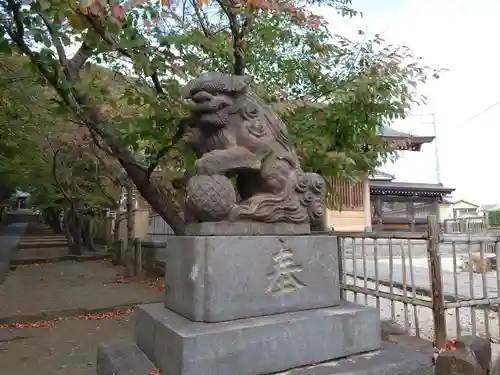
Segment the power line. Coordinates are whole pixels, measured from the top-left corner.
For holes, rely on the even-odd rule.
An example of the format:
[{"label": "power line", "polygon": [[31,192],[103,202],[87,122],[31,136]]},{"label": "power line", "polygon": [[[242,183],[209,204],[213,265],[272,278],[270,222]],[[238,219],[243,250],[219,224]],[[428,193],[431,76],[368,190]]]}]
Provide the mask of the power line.
[{"label": "power line", "polygon": [[498,100],[498,101],[482,110],[466,120],[459,124],[458,127],[460,127],[466,124],[480,116],[493,108],[500,104],[500,100]]}]

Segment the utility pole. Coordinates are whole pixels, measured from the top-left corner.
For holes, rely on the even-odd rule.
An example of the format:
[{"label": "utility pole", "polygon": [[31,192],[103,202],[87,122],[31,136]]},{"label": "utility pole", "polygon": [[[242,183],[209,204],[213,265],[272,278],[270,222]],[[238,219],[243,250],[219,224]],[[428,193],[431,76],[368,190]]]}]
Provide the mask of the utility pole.
[{"label": "utility pole", "polygon": [[[424,113],[422,114],[412,114],[409,116],[420,117],[431,117],[432,119],[433,133],[434,138],[435,160],[435,170],[437,183],[441,184],[441,173],[440,166],[439,149],[438,142],[437,129],[436,114],[434,113]],[[424,123],[429,124],[429,121]]]},{"label": "utility pole", "polygon": [[438,144],[437,129],[436,117],[435,113],[432,113],[432,120],[434,136],[435,157],[436,176],[438,184],[441,184],[441,173],[440,169],[439,150]]}]

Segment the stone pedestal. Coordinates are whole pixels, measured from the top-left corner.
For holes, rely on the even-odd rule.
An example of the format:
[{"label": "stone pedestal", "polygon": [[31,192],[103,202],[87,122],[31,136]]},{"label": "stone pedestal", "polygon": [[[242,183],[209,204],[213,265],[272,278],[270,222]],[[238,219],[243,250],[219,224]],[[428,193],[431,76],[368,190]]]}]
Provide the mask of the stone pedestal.
[{"label": "stone pedestal", "polygon": [[[98,375],[141,375],[156,367],[165,375],[254,375],[279,372],[297,368],[297,374],[316,374],[308,370],[314,364],[366,352],[379,353],[379,363],[389,364],[397,357],[401,363],[401,354],[391,356],[391,349],[381,350],[379,313],[376,309],[340,301],[337,248],[335,237],[306,235],[300,236],[275,234],[254,236],[189,236],[171,238],[166,255],[166,286],[165,303],[143,305],[138,308],[136,319],[136,345],[102,346],[99,351]],[[339,367],[335,365],[320,374],[347,374],[354,370],[345,364]],[[400,372],[395,364],[393,373],[418,374],[410,371]],[[406,353],[402,358],[411,359],[414,353]],[[427,363],[421,356],[415,363]],[[381,372],[359,372],[359,374],[377,374]]]},{"label": "stone pedestal", "polygon": [[168,249],[165,254],[166,280],[165,307],[191,320],[201,322],[218,322],[288,312],[334,306],[340,303],[340,288],[338,270],[338,258],[335,238],[327,236],[194,236],[174,237],[169,240]]}]

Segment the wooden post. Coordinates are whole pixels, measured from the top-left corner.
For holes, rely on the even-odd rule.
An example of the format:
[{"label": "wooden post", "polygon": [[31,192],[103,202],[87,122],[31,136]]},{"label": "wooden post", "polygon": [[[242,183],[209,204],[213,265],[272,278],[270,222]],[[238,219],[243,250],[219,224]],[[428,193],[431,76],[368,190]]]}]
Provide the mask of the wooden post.
[{"label": "wooden post", "polygon": [[134,241],[134,276],[138,277],[142,277],[143,265],[142,250],[141,239],[139,238],[135,238]]},{"label": "wooden post", "polygon": [[124,245],[123,240],[119,240],[113,242],[112,260],[112,264],[115,265],[121,265],[122,263],[122,254]]},{"label": "wooden post", "polygon": [[430,267],[431,286],[432,296],[432,307],[434,323],[435,339],[435,344],[438,349],[444,349],[446,345],[446,319],[444,303],[444,296],[442,286],[442,275],[441,260],[439,252],[439,225],[436,216],[431,215],[427,217],[427,249]]},{"label": "wooden post", "polygon": [[134,244],[134,224],[135,218],[133,192],[133,186],[131,181],[127,181],[126,189],[127,207],[127,239],[125,249],[125,253],[123,257],[124,265],[125,277],[134,276],[134,264],[133,260]]}]

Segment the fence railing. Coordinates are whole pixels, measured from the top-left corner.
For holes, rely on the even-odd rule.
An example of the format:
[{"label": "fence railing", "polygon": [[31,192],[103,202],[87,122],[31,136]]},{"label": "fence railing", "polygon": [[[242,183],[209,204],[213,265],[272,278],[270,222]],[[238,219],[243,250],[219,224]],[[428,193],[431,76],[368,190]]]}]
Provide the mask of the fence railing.
[{"label": "fence railing", "polygon": [[486,231],[489,227],[487,217],[479,216],[464,218],[448,219],[443,220],[443,233],[473,233],[482,232]]},{"label": "fence railing", "polygon": [[496,260],[500,251],[499,236],[482,234],[442,234],[434,216],[430,216],[427,221],[427,230],[423,233],[404,232],[354,233],[334,232],[339,250],[341,282],[344,298],[351,301],[377,307],[382,317],[398,323],[410,334],[435,341],[438,347],[444,347],[447,339],[456,338],[465,333],[471,333],[486,337],[496,341],[500,338],[500,321],[499,302],[500,279],[496,271]]},{"label": "fence railing", "polygon": [[157,214],[151,214],[149,217],[149,225],[146,240],[147,241],[155,243],[166,243],[168,236],[176,235],[172,229],[165,220],[164,220]]}]

